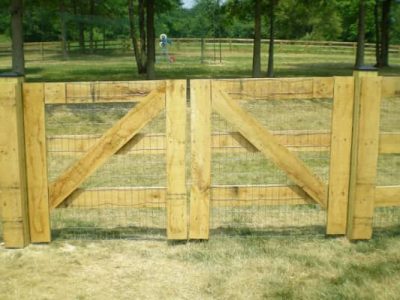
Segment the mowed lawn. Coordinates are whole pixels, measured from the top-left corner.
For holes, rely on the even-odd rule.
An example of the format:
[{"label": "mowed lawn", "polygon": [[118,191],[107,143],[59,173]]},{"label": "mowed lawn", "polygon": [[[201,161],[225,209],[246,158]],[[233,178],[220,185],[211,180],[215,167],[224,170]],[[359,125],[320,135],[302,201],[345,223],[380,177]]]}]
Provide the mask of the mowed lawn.
[{"label": "mowed lawn", "polygon": [[[213,210],[211,239],[205,242],[169,243],[165,240],[165,209],[155,209],[145,212],[138,210],[110,210],[108,216],[102,216],[100,211],[69,210],[53,212],[52,220],[58,222],[53,234],[54,242],[48,245],[32,245],[22,250],[8,250],[0,245],[0,299],[239,299],[398,299],[400,292],[400,211],[395,209],[383,211],[379,216],[377,225],[388,224],[392,226],[377,230],[372,241],[352,243],[342,237],[327,238],[324,233],[324,211],[306,207],[294,209],[255,207],[246,210]],[[68,60],[62,60],[57,56],[27,56],[27,81],[137,80],[133,56],[128,53],[98,53],[93,55],[72,54]],[[251,47],[234,46],[232,51],[224,48],[222,62],[214,61],[212,47],[206,51],[206,64],[200,64],[199,48],[180,45],[180,49],[170,49],[176,53],[177,63],[171,64],[160,60],[156,67],[158,78],[222,78],[249,77],[251,73]],[[322,48],[287,47],[278,47],[276,58],[276,73],[278,77],[351,75],[354,57],[351,51],[332,51]],[[306,100],[294,100],[292,106],[280,101],[260,107],[249,102],[242,105],[273,130],[330,130],[331,101],[327,99],[318,103]],[[146,154],[132,159],[128,155],[116,157],[86,183],[86,187],[117,186],[165,186],[165,172],[163,156]],[[79,106],[68,108],[61,106],[47,107],[47,135],[80,134],[100,134],[127,111],[128,106],[115,104],[113,110],[101,105],[91,111]],[[256,154],[227,154],[215,153],[213,157],[213,181],[217,184],[238,184],[247,180],[246,184],[287,183],[287,178],[276,170],[270,162]],[[400,184],[400,155],[380,155],[378,176],[379,184]],[[400,102],[398,98],[384,100],[381,131],[400,132],[398,117]],[[330,161],[327,152],[298,153],[320,177],[326,180]],[[125,237],[118,232],[101,232],[95,227],[129,221],[133,216],[152,228],[130,228],[135,232]],[[48,172],[52,180],[77,157],[51,153]],[[400,75],[400,53],[391,56],[393,67],[380,71],[382,75]],[[148,133],[164,132],[165,119],[161,116],[144,130]],[[253,230],[245,226],[253,222],[270,225],[274,224],[283,227],[276,230]],[[214,116],[212,129],[219,132],[230,131],[230,127]],[[9,57],[1,57],[0,72],[9,69]],[[84,231],[84,235],[62,230],[63,226]],[[373,53],[367,55],[367,63],[373,64]],[[222,229],[221,224],[230,225]]]}]

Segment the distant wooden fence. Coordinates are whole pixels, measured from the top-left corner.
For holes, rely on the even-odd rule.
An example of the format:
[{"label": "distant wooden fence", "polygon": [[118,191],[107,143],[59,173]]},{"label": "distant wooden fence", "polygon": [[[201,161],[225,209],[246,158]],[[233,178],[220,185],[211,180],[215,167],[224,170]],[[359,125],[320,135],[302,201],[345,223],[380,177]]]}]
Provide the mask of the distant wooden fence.
[{"label": "distant wooden fence", "polygon": [[[248,46],[252,46],[254,40],[242,38],[173,38],[173,46],[176,51],[183,50],[185,46],[196,46],[199,50],[199,56],[202,56],[200,52],[202,47],[208,46],[221,45],[224,47],[224,51],[232,51],[234,47]],[[323,49],[331,49],[347,51],[349,50],[355,52],[357,46],[356,42],[321,41],[291,40],[281,40],[279,39],[275,41],[276,46],[295,46],[307,48],[316,47]],[[25,53],[29,56],[35,57],[35,59],[43,59],[51,55],[62,55],[62,44],[57,40],[52,42],[28,42],[24,44]],[[88,41],[85,44],[85,49],[89,54],[93,51],[122,51],[124,52],[132,50],[130,40],[121,39],[119,40],[95,40],[90,49]],[[8,43],[0,43],[0,55],[11,55],[11,45]],[[78,42],[74,41],[68,41],[67,46],[68,51],[74,52],[82,50]],[[365,47],[366,52],[371,52],[375,51],[375,44],[366,42]],[[400,53],[400,45],[390,45],[390,53]],[[262,43],[266,45],[270,41],[267,39],[262,39]]]},{"label": "distant wooden fence", "polygon": [[[301,205],[313,203],[326,210],[327,217],[326,232],[331,235],[347,235],[350,240],[370,239],[372,235],[372,220],[375,207],[400,206],[400,186],[376,186],[377,161],[379,153],[400,153],[400,132],[379,132],[381,101],[382,97],[400,97],[400,77],[378,77],[377,73],[356,71],[353,77],[220,80],[192,80],[191,85],[191,182],[190,201],[186,195],[185,155],[187,142],[186,125],[186,81],[55,83],[23,83],[21,79],[0,78],[0,120],[2,128],[0,132],[0,203],[5,245],[10,248],[20,248],[30,243],[51,242],[49,210],[66,207],[84,208],[88,198],[95,207],[102,207],[104,200],[123,206],[132,205],[136,208],[150,208],[161,204],[167,208],[167,237],[172,240],[209,239],[211,192],[216,199],[214,206],[250,206],[255,203],[247,196],[257,194],[263,202],[257,201],[257,205]],[[268,129],[237,104],[237,100],[246,98],[262,101],[301,99],[318,99],[334,98],[331,131],[278,131]],[[144,149],[141,154],[160,154],[166,156],[167,182],[166,187],[87,189],[80,189],[81,183],[113,155],[128,155],[134,160],[137,147]],[[102,135],[45,135],[45,104],[107,103],[111,102],[138,102],[133,108]],[[215,186],[211,184],[211,152],[223,149],[232,153],[259,152],[269,158],[290,178],[294,185],[282,186]],[[329,180],[326,185],[296,153],[305,151],[324,151],[330,150]],[[52,182],[47,181],[47,153],[48,149],[61,155],[78,156],[75,162]],[[141,129],[165,108],[166,114],[166,133],[140,133]],[[236,132],[222,133],[211,131],[211,115],[213,111],[234,126]],[[268,201],[276,192],[286,197],[280,202]],[[142,190],[146,189],[146,200],[135,201]],[[152,145],[151,152],[145,152],[146,144]]]}]

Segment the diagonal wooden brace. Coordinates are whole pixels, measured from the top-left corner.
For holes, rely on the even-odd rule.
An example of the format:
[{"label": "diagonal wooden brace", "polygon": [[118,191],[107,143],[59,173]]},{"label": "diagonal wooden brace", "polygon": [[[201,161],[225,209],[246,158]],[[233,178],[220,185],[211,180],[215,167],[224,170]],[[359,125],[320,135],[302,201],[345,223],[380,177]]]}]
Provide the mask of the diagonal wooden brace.
[{"label": "diagonal wooden brace", "polygon": [[212,106],[220,115],[237,128],[237,129],[248,141],[268,158],[272,159],[273,162],[286,173],[288,177],[302,189],[315,201],[320,204],[323,208],[327,208],[327,190],[324,183],[312,173],[310,169],[294,154],[290,152],[287,148],[280,144],[276,137],[270,131],[265,128],[251,115],[245,111],[226,93],[213,85],[212,93],[213,97]]},{"label": "diagonal wooden brace", "polygon": [[49,185],[49,197],[50,207],[54,208],[58,206],[70,195],[92,174],[136,135],[142,128],[162,111],[165,107],[165,86],[153,91],[139,104],[133,108],[111,128],[90,148],[86,154],[68,169],[54,182]]}]

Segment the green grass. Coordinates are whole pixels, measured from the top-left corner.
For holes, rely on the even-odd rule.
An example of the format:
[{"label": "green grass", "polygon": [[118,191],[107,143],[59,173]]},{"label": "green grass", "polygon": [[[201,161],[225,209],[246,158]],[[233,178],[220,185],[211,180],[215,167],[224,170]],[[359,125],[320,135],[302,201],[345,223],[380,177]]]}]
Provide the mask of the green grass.
[{"label": "green grass", "polygon": [[[131,80],[144,79],[137,75],[133,54],[129,52],[109,51],[83,55],[72,53],[68,60],[64,60],[55,52],[46,53],[43,58],[39,52],[29,52],[26,57],[27,63],[27,81],[76,81],[99,80]],[[205,63],[201,64],[200,50],[199,45],[189,45],[181,44],[178,50],[177,44],[169,50],[177,57],[176,63],[172,64],[159,57],[159,61],[156,65],[157,78],[161,79],[168,78],[174,79],[183,78],[226,78],[251,77],[252,53],[252,47],[248,45],[233,46],[232,50],[225,46],[222,52],[222,62],[214,61],[214,54],[213,47],[208,47],[205,53]],[[276,77],[351,75],[354,63],[354,54],[352,50],[329,48],[295,46],[287,45],[277,47],[275,67]],[[390,59],[392,67],[380,70],[381,75],[400,75],[400,53],[392,53]],[[0,71],[9,71],[11,58],[3,55],[0,59]],[[263,46],[262,66],[266,71],[267,57],[267,48]],[[366,56],[366,64],[374,64],[374,53],[368,52]]]}]

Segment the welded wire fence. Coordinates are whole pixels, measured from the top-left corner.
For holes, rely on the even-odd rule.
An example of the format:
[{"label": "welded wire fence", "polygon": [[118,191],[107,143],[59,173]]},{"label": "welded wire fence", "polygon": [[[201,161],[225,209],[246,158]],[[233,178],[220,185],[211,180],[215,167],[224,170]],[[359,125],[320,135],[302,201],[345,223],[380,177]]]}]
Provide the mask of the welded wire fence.
[{"label": "welded wire fence", "polygon": [[[287,176],[285,172],[279,168],[269,159],[259,152],[224,119],[216,113],[212,114],[212,190],[211,194],[212,212],[212,228],[217,229],[248,228],[259,231],[268,230],[287,230],[291,233],[307,232],[306,228],[323,233],[326,221],[326,212],[318,205],[310,201],[305,201],[301,192]],[[252,115],[265,127],[269,130],[293,153],[303,160],[307,167],[326,184],[328,180],[329,160],[329,142],[331,123],[332,99],[306,100],[270,100],[248,99],[239,101],[240,106]]]},{"label": "welded wire fence", "polygon": [[[380,153],[378,159],[377,182],[377,186],[400,186],[400,154],[396,153]],[[382,98],[381,108],[380,131],[381,137],[383,134],[388,136],[400,133],[400,97]],[[374,228],[382,228],[396,226],[400,226],[400,207],[380,207],[375,208],[374,219]]]},{"label": "welded wire fence", "polygon": [[[165,156],[165,111],[163,111],[136,135],[132,140],[100,167],[58,208],[52,210],[51,217],[53,236],[57,238],[83,238],[87,239],[96,238],[135,238],[149,235],[153,238],[164,238],[166,225],[165,208],[166,167]],[[48,172],[49,182],[53,182],[66,170],[79,160],[102,135],[135,106],[131,101],[127,103],[46,105],[46,122],[48,157]],[[79,98],[78,92],[74,97]]]}]

